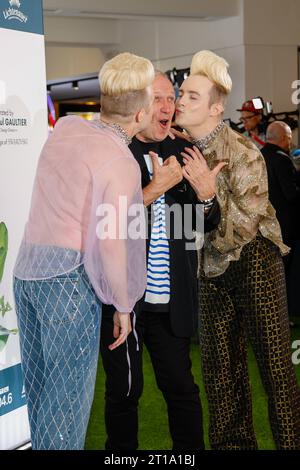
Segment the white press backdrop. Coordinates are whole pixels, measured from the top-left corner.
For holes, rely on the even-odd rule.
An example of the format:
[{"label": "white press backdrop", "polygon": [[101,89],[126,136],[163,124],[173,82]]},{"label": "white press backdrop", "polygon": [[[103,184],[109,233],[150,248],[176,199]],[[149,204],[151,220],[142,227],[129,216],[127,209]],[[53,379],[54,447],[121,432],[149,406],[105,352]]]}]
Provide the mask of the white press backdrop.
[{"label": "white press backdrop", "polygon": [[0,5],[0,138],[0,224],[0,261],[1,265],[7,248],[7,253],[2,280],[0,278],[0,449],[12,449],[30,440],[26,403],[23,387],[20,363],[19,336],[15,330],[17,326],[12,289],[12,271],[28,214],[33,181],[37,162],[41,149],[47,137],[47,115],[45,58],[43,28],[42,7],[42,0],[1,0]]}]

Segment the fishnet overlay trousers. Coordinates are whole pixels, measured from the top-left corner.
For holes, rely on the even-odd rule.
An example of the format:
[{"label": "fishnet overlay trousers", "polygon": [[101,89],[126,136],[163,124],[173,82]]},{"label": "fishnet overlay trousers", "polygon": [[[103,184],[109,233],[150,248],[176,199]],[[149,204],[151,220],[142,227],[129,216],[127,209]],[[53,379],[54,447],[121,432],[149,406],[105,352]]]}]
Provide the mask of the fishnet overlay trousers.
[{"label": "fishnet overlay trousers", "polygon": [[49,279],[33,281],[14,279],[14,290],[19,327],[23,376],[27,398],[29,419],[33,449],[44,450],[78,450],[83,448],[94,392],[99,349],[101,310],[101,304],[97,298],[82,266],[70,273]]},{"label": "fishnet overlay trousers", "polygon": [[210,413],[209,434],[212,449],[256,449],[257,445],[252,420],[251,394],[247,364],[247,340],[251,343],[258,365],[262,381],[268,397],[268,409],[271,428],[277,449],[300,449],[300,395],[291,359],[290,339],[283,263],[277,246],[259,235],[255,240],[244,247],[239,261],[233,261],[225,273],[217,278],[209,279],[201,275],[199,294],[199,332],[203,373]]}]

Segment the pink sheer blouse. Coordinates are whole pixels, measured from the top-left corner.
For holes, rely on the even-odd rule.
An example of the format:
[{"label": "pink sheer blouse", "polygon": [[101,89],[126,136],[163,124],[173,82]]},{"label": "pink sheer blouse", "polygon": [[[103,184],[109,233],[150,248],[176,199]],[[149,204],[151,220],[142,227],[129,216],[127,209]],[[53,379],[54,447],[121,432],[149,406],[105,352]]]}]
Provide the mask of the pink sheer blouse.
[{"label": "pink sheer blouse", "polygon": [[33,191],[30,213],[14,271],[16,277],[29,280],[45,279],[68,273],[83,263],[90,280],[99,298],[103,303],[112,304],[121,312],[130,312],[136,302],[144,293],[146,281],[145,224],[140,168],[122,138],[109,127],[99,121],[90,122],[76,116],[71,116],[60,119],[44,147],[39,160]]}]

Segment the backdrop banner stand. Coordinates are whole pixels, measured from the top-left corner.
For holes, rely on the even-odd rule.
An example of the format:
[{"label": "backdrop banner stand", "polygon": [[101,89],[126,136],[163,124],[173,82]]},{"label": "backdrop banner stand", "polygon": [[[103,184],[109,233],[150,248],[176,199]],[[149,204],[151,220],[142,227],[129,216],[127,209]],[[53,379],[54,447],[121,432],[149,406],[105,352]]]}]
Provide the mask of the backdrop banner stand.
[{"label": "backdrop banner stand", "polygon": [[22,376],[17,319],[15,313],[12,285],[12,272],[28,215],[34,177],[39,154],[48,134],[46,88],[45,55],[43,24],[42,0],[0,0],[0,34],[1,56],[0,91],[0,151],[1,173],[0,196],[0,449],[13,449],[19,447],[30,440],[25,393]]}]

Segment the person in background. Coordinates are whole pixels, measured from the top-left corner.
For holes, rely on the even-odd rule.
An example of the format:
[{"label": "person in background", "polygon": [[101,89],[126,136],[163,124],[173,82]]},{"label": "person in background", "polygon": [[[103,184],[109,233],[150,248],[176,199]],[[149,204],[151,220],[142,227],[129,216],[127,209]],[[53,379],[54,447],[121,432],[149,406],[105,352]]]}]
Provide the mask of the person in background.
[{"label": "person in background", "polygon": [[[285,267],[286,283],[290,316],[295,309],[293,300],[298,291],[293,288],[294,282],[292,278],[295,275],[290,268],[296,264],[292,262],[295,255],[295,244],[297,239],[299,239],[298,230],[298,219],[300,199],[300,191],[297,185],[297,173],[290,157],[290,153],[292,148],[292,133],[291,129],[286,123],[279,121],[274,121],[268,126],[266,135],[267,142],[262,151],[266,163],[268,175],[269,196],[270,200],[276,211],[276,215],[280,225],[284,243],[291,248],[291,252],[283,258]],[[290,326],[294,326],[294,322],[290,319]]]},{"label": "person in background", "polygon": [[[128,336],[127,343],[112,352],[108,347],[112,340],[113,309],[103,305],[103,319],[101,337],[101,351],[106,377],[105,404],[105,416],[107,436],[106,449],[124,451],[138,448],[138,403],[143,389],[142,352],[144,343],[149,352],[158,386],[166,400],[170,432],[174,451],[202,450],[204,446],[202,423],[202,412],[198,387],[195,383],[191,370],[190,347],[191,338],[197,327],[197,250],[187,248],[188,241],[184,232],[182,237],[176,239],[176,230],[183,228],[183,218],[176,224],[171,217],[168,222],[166,211],[176,204],[182,207],[189,205],[205,207],[205,230],[215,228],[219,221],[219,207],[214,197],[216,174],[223,165],[219,164],[211,172],[203,162],[201,183],[196,194],[183,179],[180,152],[186,145],[181,139],[172,140],[168,136],[175,108],[175,93],[171,82],[165,74],[157,72],[153,83],[154,101],[154,111],[151,123],[134,138],[130,148],[141,169],[144,203],[148,207],[150,239],[148,245],[147,285],[145,295],[133,311],[135,330]],[[128,360],[130,365],[131,377],[128,383]],[[198,199],[205,200],[202,204]]]},{"label": "person in background", "polygon": [[297,186],[300,187],[300,149],[298,148],[294,148],[291,154],[293,164],[295,168],[296,172],[296,178]]},{"label": "person in background", "polygon": [[[28,408],[32,445],[33,450],[77,450],[83,448],[93,396],[98,359],[102,302],[114,304],[114,334],[110,347],[111,351],[123,344],[131,329],[129,313],[144,291],[146,283],[145,254],[145,239],[131,237],[124,231],[131,220],[128,213],[133,204],[143,205],[139,168],[128,148],[128,143],[134,135],[148,125],[152,117],[153,94],[151,86],[154,76],[153,66],[148,60],[125,52],[105,63],[100,72],[102,114],[99,121],[89,122],[75,115],[60,119],[41,152],[34,185],[30,212],[23,239],[14,270],[14,291],[20,334],[22,365]],[[129,208],[122,211],[120,198],[125,199]],[[109,223],[106,231],[105,210],[108,210]]]},{"label": "person in background", "polygon": [[274,121],[268,126],[266,135],[267,143],[261,151],[265,159],[268,176],[269,198],[276,211],[276,215],[280,225],[284,243],[290,247],[292,246],[295,239],[295,221],[297,217],[296,208],[297,199],[299,199],[300,193],[296,183],[296,171],[290,157],[290,153],[292,146],[292,133],[291,129],[286,123],[279,121]]},{"label": "person in background", "polygon": [[185,166],[183,174],[195,190],[200,186],[201,167],[205,161],[211,169],[221,161],[228,164],[217,176],[216,193],[221,212],[221,221],[217,228],[207,234],[200,254],[201,260],[199,287],[199,327],[202,367],[210,414],[209,436],[212,449],[256,449],[257,445],[252,418],[251,395],[247,359],[247,339],[251,342],[268,398],[270,424],[277,449],[300,449],[300,394],[292,364],[284,271],[281,254],[285,254],[290,250],[282,242],[280,227],[273,208],[268,198],[268,183],[265,162],[259,150],[251,141],[231,129],[221,120],[232,85],[227,63],[224,59],[209,51],[200,51],[192,59],[190,76],[182,83],[176,109],[176,123],[188,133],[194,145],[192,149],[187,147],[183,154]]},{"label": "person in background", "polygon": [[236,110],[242,114],[240,120],[243,124],[245,130],[244,135],[250,138],[255,145],[261,150],[265,144],[266,139],[265,132],[263,131],[261,126],[263,117],[262,110],[257,110],[254,106],[253,101],[249,100],[244,102],[241,108]]}]

